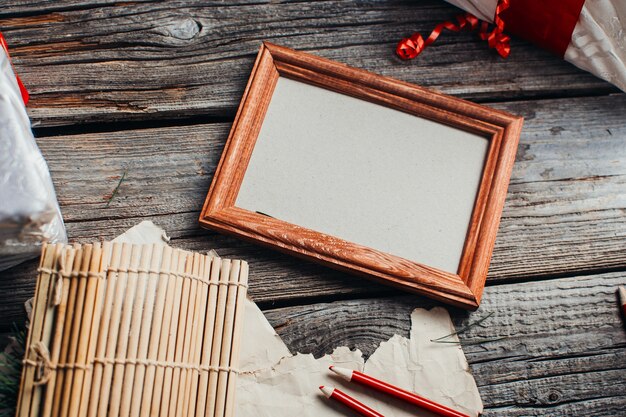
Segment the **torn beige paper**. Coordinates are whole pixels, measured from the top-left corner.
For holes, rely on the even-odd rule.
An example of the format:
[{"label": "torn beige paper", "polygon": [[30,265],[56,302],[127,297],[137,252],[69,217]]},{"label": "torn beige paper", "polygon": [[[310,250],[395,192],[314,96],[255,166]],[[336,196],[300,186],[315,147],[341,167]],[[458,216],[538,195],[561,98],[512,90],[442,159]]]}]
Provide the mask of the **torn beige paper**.
[{"label": "torn beige paper", "polygon": [[[360,400],[388,417],[425,416],[430,414],[335,377],[328,369],[329,364],[347,368],[361,370],[371,375],[473,416],[479,415],[483,407],[477,388],[460,345],[433,343],[429,340],[454,332],[454,327],[446,310],[442,308],[434,308],[430,310],[416,309],[411,314],[412,325],[409,339],[396,335],[381,344],[365,363],[360,350],[351,351],[346,347],[337,347],[332,354],[316,359],[310,354],[292,354],[253,301],[247,299],[243,332],[244,338],[240,355],[240,371],[237,388],[237,417],[314,417],[351,415],[344,407],[324,398],[317,387],[324,384],[337,387]],[[132,243],[163,243],[169,241],[164,231],[149,221],[144,221],[114,240]]]},{"label": "torn beige paper", "polygon": [[[464,354],[460,345],[434,343],[430,341],[455,331],[447,310],[438,307],[430,310],[416,308],[411,315],[411,323],[410,340],[395,334],[389,341],[381,343],[380,347],[373,353],[365,364],[364,372],[372,376],[421,395],[442,404],[474,416],[482,412],[483,406],[477,387]],[[387,416],[416,416],[415,408],[406,408],[402,411],[385,396],[382,401],[371,401],[374,408]],[[456,337],[448,339],[459,341]]]},{"label": "torn beige paper", "polygon": [[237,417],[270,417],[296,416],[301,417],[346,416],[346,408],[324,398],[318,388],[321,385],[335,386],[358,399],[387,417],[430,416],[431,414],[354,384],[348,383],[333,375],[328,369],[329,364],[363,371],[368,374],[470,415],[477,416],[483,408],[479,393],[460,345],[431,343],[431,339],[454,332],[454,328],[446,309],[434,308],[429,311],[417,308],[411,314],[412,325],[410,339],[397,335],[382,343],[365,363],[360,350],[351,351],[346,347],[338,347],[330,354],[316,360],[311,354],[291,354],[254,303],[250,301],[246,306],[246,319],[243,331],[246,338],[252,342],[243,344],[240,359],[242,364],[237,387]]},{"label": "torn beige paper", "polygon": [[125,231],[125,232],[113,239],[113,242],[139,244],[167,244],[170,240],[165,231],[150,221],[143,221],[138,224]]},{"label": "torn beige paper", "polygon": [[[170,242],[170,238],[163,229],[156,225],[151,221],[142,221],[115,238],[113,242],[121,243],[142,244],[160,244],[165,245]],[[207,255],[215,257],[219,257],[217,253],[212,249],[207,252]]]}]

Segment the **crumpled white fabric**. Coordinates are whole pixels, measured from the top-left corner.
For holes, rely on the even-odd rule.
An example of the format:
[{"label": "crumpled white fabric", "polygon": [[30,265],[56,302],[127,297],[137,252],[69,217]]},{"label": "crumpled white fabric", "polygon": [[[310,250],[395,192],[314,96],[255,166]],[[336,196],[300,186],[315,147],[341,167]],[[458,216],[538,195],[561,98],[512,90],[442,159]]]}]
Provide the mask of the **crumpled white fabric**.
[{"label": "crumpled white fabric", "polygon": [[[586,0],[581,11],[579,19],[573,31],[570,42],[564,55],[564,59],[584,70],[588,71],[602,79],[606,80],[626,92],[626,0]],[[445,0],[485,21],[493,21],[498,0]],[[544,2],[549,8],[550,2]]]},{"label": "crumpled white fabric", "polygon": [[611,83],[626,92],[626,0],[586,0],[581,12],[578,22],[574,29],[570,43],[563,58],[582,69],[586,70]]},{"label": "crumpled white fabric", "polygon": [[36,143],[30,128],[30,122],[8,57],[5,51],[0,47],[0,270],[6,269],[27,259],[35,257],[41,252],[41,242],[67,242],[66,233],[47,165]]}]

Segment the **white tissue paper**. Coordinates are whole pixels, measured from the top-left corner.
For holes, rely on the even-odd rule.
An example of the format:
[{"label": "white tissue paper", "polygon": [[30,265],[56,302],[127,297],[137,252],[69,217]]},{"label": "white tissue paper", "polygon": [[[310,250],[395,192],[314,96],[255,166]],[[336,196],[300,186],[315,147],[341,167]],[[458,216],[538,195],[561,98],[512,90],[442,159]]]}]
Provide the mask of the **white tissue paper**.
[{"label": "white tissue paper", "polygon": [[0,48],[0,270],[6,269],[27,259],[40,255],[42,242],[67,242],[66,233],[47,165],[38,148],[30,128],[30,123],[10,61],[4,49]]}]

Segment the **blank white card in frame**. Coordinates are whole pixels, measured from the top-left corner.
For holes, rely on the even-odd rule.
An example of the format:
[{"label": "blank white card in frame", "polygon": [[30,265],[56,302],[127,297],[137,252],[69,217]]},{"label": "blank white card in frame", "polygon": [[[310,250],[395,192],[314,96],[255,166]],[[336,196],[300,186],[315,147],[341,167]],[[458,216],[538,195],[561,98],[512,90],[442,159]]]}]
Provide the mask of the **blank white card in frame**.
[{"label": "blank white card in frame", "polygon": [[287,222],[452,273],[457,272],[477,193],[489,144],[487,138],[376,104],[279,76],[236,201],[237,207],[271,216]]}]

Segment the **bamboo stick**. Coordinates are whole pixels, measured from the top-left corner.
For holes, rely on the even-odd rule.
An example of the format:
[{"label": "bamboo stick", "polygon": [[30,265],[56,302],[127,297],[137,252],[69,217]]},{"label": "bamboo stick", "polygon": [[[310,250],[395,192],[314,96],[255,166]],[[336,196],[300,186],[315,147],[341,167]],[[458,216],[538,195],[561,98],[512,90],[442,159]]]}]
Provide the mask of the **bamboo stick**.
[{"label": "bamboo stick", "polygon": [[[180,317],[184,325],[183,348],[181,357],[179,362],[189,364],[191,358],[194,334],[194,317],[196,305],[196,296],[198,284],[198,269],[199,265],[196,261],[199,254],[189,252],[187,258],[187,262],[185,270],[185,280],[188,290],[187,295],[183,290],[183,302],[181,310],[181,314],[186,311],[185,317]],[[187,377],[190,370],[186,368],[178,368],[180,376],[178,382],[175,386],[177,393],[170,406],[174,406],[174,415],[178,416],[182,416],[184,411],[185,390],[187,386]],[[185,309],[185,303],[188,305]]]},{"label": "bamboo stick", "polygon": [[211,258],[207,257],[205,262],[211,264],[204,267],[209,268],[209,281],[207,309],[204,320],[203,344],[200,365],[207,370],[201,372],[197,392],[197,399],[195,402],[195,416],[199,417],[205,415],[207,399],[210,371],[207,369],[210,365],[215,327],[218,301],[217,303],[219,288],[218,284],[221,268],[221,259],[217,257]]},{"label": "bamboo stick", "polygon": [[[238,281],[240,285],[237,291],[237,300],[233,332],[233,338],[229,363],[231,367],[238,369],[239,365],[239,357],[245,313],[245,302],[247,294],[247,288],[249,268],[247,262],[241,260],[241,266]],[[236,382],[238,375],[235,371],[229,375],[226,393],[226,403],[224,415],[227,417],[235,417],[235,411]]]},{"label": "bamboo stick", "polygon": [[[174,352],[174,348],[169,346],[172,344],[172,335],[176,335],[177,318],[173,319],[174,311],[174,301],[177,291],[177,282],[178,262],[180,255],[178,250],[172,250],[171,266],[168,281],[167,295],[166,299],[163,324],[159,343],[158,360],[161,363],[167,362],[169,355],[173,358]],[[154,390],[153,396],[150,408],[150,416],[153,417],[163,414],[167,414],[168,409],[162,410],[161,406],[165,385],[167,368],[160,366],[156,368]],[[171,380],[171,372],[168,379]]]},{"label": "bamboo stick", "polygon": [[[153,331],[160,327],[162,316],[162,302],[159,306],[160,270],[165,252],[165,245],[155,244],[151,246],[152,252],[150,256],[148,285],[146,294],[147,294],[141,327],[141,332],[137,356],[141,360],[147,360],[149,357],[149,348],[153,345],[158,347],[158,333]],[[139,417],[142,397],[147,397],[152,395],[152,385],[144,385],[148,364],[139,364],[137,367],[131,397],[131,406],[129,414],[132,417]],[[164,303],[165,290],[162,290],[163,296]],[[162,288],[166,288],[165,284]]]},{"label": "bamboo stick", "polygon": [[207,405],[204,416],[211,417],[215,416],[215,409],[217,401],[217,391],[219,371],[216,371],[220,364],[223,334],[224,334],[224,323],[226,315],[227,298],[229,286],[228,282],[230,278],[231,260],[222,260],[219,281],[217,307],[210,363],[209,382],[207,392],[202,394],[207,395]]},{"label": "bamboo stick", "polygon": [[[197,253],[193,253],[193,276],[197,278],[192,282],[192,287],[190,293],[190,310],[188,313],[192,310],[191,306],[193,306],[193,313],[190,320],[190,314],[188,314],[188,319],[191,323],[191,329],[188,354],[186,362],[192,365],[196,366],[195,354],[199,329],[198,323],[201,307],[201,301],[204,283],[203,281],[204,265],[202,261],[203,256]],[[182,370],[185,375],[184,384],[179,391],[179,402],[183,406],[177,408],[181,411],[179,415],[186,416],[189,408],[189,399],[194,378],[194,370],[197,376],[197,370],[192,368]],[[196,284],[194,289],[194,282]]]},{"label": "bamboo stick", "polygon": [[[182,251],[177,251],[177,268],[174,275],[175,285],[175,291],[173,297],[167,351],[166,362],[174,362],[177,347],[176,342],[179,324],[180,306],[183,284],[183,276],[186,256],[186,252]],[[166,366],[163,378],[161,396],[158,400],[160,401],[160,407],[159,416],[164,417],[169,416],[169,406],[172,389],[173,368]]]},{"label": "bamboo stick", "polygon": [[[83,252],[78,279],[78,289],[76,295],[75,312],[70,339],[67,364],[76,364],[80,344],[82,346],[81,328],[85,303],[85,293],[87,290],[87,283],[89,279],[87,277],[90,265],[93,245],[82,245]],[[71,403],[73,402],[72,393],[72,388],[74,383],[74,379],[77,369],[69,367],[66,372],[61,400],[61,417],[68,416]]]},{"label": "bamboo stick", "polygon": [[224,416],[226,393],[230,372],[229,370],[232,344],[235,314],[237,299],[238,286],[232,284],[238,282],[241,264],[240,260],[233,260],[231,264],[231,268],[228,281],[229,282],[227,296],[226,312],[224,322],[224,327],[220,357],[217,386],[216,395],[215,416],[220,417]]},{"label": "bamboo stick", "polygon": [[[69,300],[70,280],[72,271],[72,267],[76,253],[75,249],[65,245],[62,249],[64,253],[61,260],[62,264],[60,269],[62,274],[62,293],[60,302],[57,308],[54,333],[52,344],[51,361],[58,364],[61,356],[61,347],[65,326],[68,298]],[[44,417],[50,417],[51,415],[54,396],[58,375],[63,371],[57,368],[55,378],[51,378],[46,387],[43,409],[41,415]]]},{"label": "bamboo stick", "polygon": [[[140,337],[143,332],[147,336],[149,329],[142,329],[144,315],[147,308],[145,304],[150,301],[150,297],[147,293],[148,289],[148,279],[149,275],[148,271],[151,263],[152,245],[140,245],[141,253],[139,263],[139,270],[136,287],[137,287],[132,314],[128,346],[126,356],[130,360],[135,360],[138,356]],[[137,368],[144,366],[134,363],[128,363],[125,367],[121,392],[122,396],[120,406],[119,416],[124,417],[128,417],[130,412],[134,381]],[[144,319],[149,320],[149,316],[146,315]]]},{"label": "bamboo stick", "polygon": [[102,315],[104,312],[104,304],[106,293],[106,272],[112,252],[112,242],[104,242],[101,248],[100,255],[92,254],[92,261],[90,273],[94,275],[90,279],[96,281],[96,287],[92,301],[93,305],[93,314],[91,318],[91,324],[89,327],[89,341],[86,355],[85,364],[89,367],[85,372],[77,415],[84,416],[87,414],[91,392],[96,391],[98,386],[93,384],[94,369],[93,369],[99,334],[101,327],[107,327],[107,324],[102,322]]},{"label": "bamboo stick", "polygon": [[[196,307],[193,320],[194,326],[193,342],[190,362],[194,364],[200,365],[203,338],[204,322],[207,308],[208,288],[208,282],[210,278],[210,260],[207,262],[208,257],[198,254],[194,254],[194,266],[198,266],[198,275],[201,279],[196,295]],[[197,393],[199,374],[198,369],[192,369],[190,372],[187,385],[185,391],[185,399],[183,405],[183,416],[191,416],[191,413],[195,412],[195,402]]]},{"label": "bamboo stick", "polygon": [[138,271],[141,255],[141,245],[132,245],[127,284],[127,288],[124,295],[124,303],[118,336],[115,357],[116,355],[116,362],[114,366],[112,386],[109,402],[108,417],[116,417],[119,415],[124,376],[126,369],[133,365],[128,366],[124,363],[117,362],[118,359],[123,360],[127,358],[129,342],[131,337],[130,333],[133,316],[133,312],[136,312],[135,304],[137,291]]},{"label": "bamboo stick", "polygon": [[[176,364],[183,362],[183,357],[188,346],[188,342],[186,337],[187,325],[187,313],[189,305],[189,299],[191,280],[189,277],[191,275],[193,258],[192,254],[185,252],[185,257],[183,263],[179,262],[179,274],[182,278],[182,292],[180,300],[180,310],[178,315],[177,340],[175,347],[175,352],[174,361]],[[172,378],[169,402],[169,407],[168,416],[178,416],[178,409],[177,411],[179,389],[181,382],[181,367],[175,366],[172,371]]]},{"label": "bamboo stick", "polygon": [[[107,276],[103,307],[101,318],[101,325],[99,326],[97,343],[95,357],[100,359],[105,357],[109,333],[111,327],[112,313],[115,307],[114,298],[117,287],[118,275],[117,271],[120,265],[122,247],[122,243],[112,243],[110,260],[107,259]],[[97,360],[94,364],[92,382],[94,389],[91,390],[87,414],[90,417],[95,417],[97,414],[103,375],[105,364]]]},{"label": "bamboo stick", "polygon": [[[46,304],[49,290],[51,274],[42,270],[47,269],[52,269],[54,250],[52,246],[44,243],[40,259],[38,277],[36,286],[35,301],[33,307],[30,327],[27,339],[25,357],[27,361],[37,361],[37,357],[35,353],[31,348],[36,342],[40,341],[43,327],[43,316],[44,312],[43,308]],[[20,393],[18,397],[17,412],[17,416],[29,416],[34,387],[34,381],[36,370],[35,366],[24,366],[20,387]]]},{"label": "bamboo stick", "polygon": [[95,415],[99,417],[106,416],[109,405],[109,400],[111,392],[111,388],[112,376],[114,372],[114,363],[108,360],[116,358],[116,350],[118,338],[120,331],[120,326],[122,311],[127,301],[126,295],[127,293],[128,269],[132,250],[132,246],[127,243],[122,244],[119,265],[115,266],[112,263],[111,268],[117,268],[119,271],[117,275],[117,281],[115,290],[114,303],[112,309],[105,354],[104,356],[107,360],[104,365],[97,408]]},{"label": "bamboo stick", "polygon": [[[56,290],[59,277],[58,271],[62,248],[63,244],[56,244],[52,246],[53,257],[50,269],[51,273],[48,291],[46,299],[46,303],[43,307],[43,321],[41,338],[41,342],[47,351],[50,352],[50,345],[52,337],[56,308],[54,301],[56,297]],[[30,408],[30,415],[34,417],[40,415],[41,407],[41,399],[44,389],[43,384],[35,383]],[[48,375],[45,380],[56,379],[56,369],[48,369]]]},{"label": "bamboo stick", "polygon": [[[101,279],[99,275],[101,270],[102,249],[100,243],[91,244],[91,255],[86,267],[81,270],[84,274],[86,285],[83,301],[82,317],[80,323],[76,356],[73,362],[78,365],[74,371],[73,382],[70,388],[70,400],[68,412],[68,417],[77,417],[78,415],[84,382],[87,371],[86,367],[88,364],[87,360],[90,344],[94,344],[92,333],[93,320],[99,309],[99,301],[97,297],[98,290]],[[78,310],[79,315],[82,310]]]},{"label": "bamboo stick", "polygon": [[[70,345],[72,332],[72,328],[76,314],[76,301],[80,280],[79,275],[84,252],[81,245],[76,244],[72,246],[75,251],[75,256],[70,275],[70,286],[67,305],[63,336],[62,338],[61,351],[59,358],[59,363],[67,364],[70,352]],[[56,381],[53,399],[52,412],[52,416],[60,416],[61,410],[63,392],[65,385],[66,376],[68,369],[61,368],[57,370]]]},{"label": "bamboo stick", "polygon": [[[167,333],[169,330],[171,312],[169,316],[166,315],[166,306],[171,305],[171,302],[166,304],[167,297],[171,294],[173,296],[174,283],[170,276],[172,265],[177,265],[177,254],[170,246],[165,246],[162,257],[160,269],[155,308],[154,323],[151,330],[150,343],[148,351],[148,359],[153,360],[164,360],[167,352]],[[146,417],[150,415],[152,406],[153,397],[156,398],[160,397],[162,386],[162,373],[165,370],[161,367],[158,368],[154,365],[148,365],[146,372],[145,382],[144,386],[148,388],[149,392],[144,392],[141,400],[140,417]],[[161,383],[157,384],[155,381],[157,372],[161,372]],[[158,415],[158,408],[151,414],[154,416]]]}]

